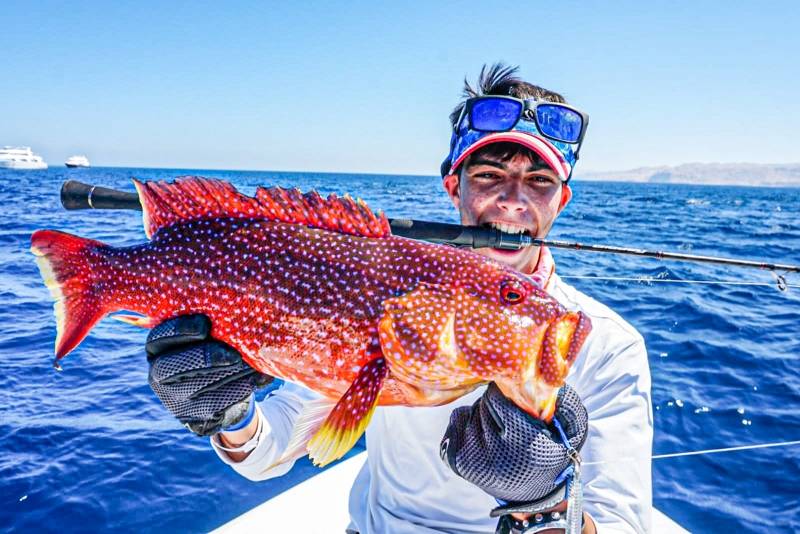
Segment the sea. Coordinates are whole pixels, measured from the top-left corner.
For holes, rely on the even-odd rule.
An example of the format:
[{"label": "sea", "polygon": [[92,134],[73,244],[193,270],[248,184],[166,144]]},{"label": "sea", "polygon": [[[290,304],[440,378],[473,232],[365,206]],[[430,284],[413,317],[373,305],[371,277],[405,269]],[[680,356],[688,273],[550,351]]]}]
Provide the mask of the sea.
[{"label": "sea", "polygon": [[[0,171],[0,531],[64,532],[111,530],[126,532],[198,532],[217,527],[320,471],[302,460],[285,477],[258,483],[247,481],[217,459],[207,441],[183,429],[158,401],[147,384],[147,365],[143,348],[146,331],[114,321],[103,320],[57,372],[51,364],[56,331],[51,300],[29,250],[30,233],[39,228],[59,229],[120,246],[144,241],[141,213],[129,211],[65,211],[58,196],[65,179],[133,191],[131,177],[152,181],[191,174],[227,179],[249,194],[260,184],[356,195],[390,216],[457,223],[456,213],[435,176],[414,176],[125,168],[51,169],[44,171]],[[800,532],[800,446],[785,443],[800,439],[800,274],[786,274],[784,291],[770,271],[554,249],[558,272],[572,285],[611,307],[641,332],[646,341],[651,371],[656,455],[773,444],[777,446],[653,459],[653,496],[655,506],[692,532]],[[549,237],[556,239],[800,265],[800,189],[581,181],[573,180],[574,198],[556,223]]]}]

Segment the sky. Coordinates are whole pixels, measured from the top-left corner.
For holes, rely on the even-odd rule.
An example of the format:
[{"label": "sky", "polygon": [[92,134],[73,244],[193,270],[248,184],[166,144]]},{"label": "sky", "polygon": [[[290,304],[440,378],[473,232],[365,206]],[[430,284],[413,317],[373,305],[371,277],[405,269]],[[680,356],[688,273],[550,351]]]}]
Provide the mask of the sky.
[{"label": "sky", "polygon": [[436,175],[450,143],[449,111],[458,103],[464,78],[474,80],[483,64],[498,61],[519,65],[522,78],[564,94],[569,102],[590,114],[590,124],[576,173],[695,162],[800,163],[794,129],[800,122],[800,9],[792,2],[698,1],[616,2],[526,1],[499,3],[481,1],[193,2],[57,2],[4,0],[0,15],[0,145],[29,145],[52,165],[61,165],[70,154],[86,154],[94,165],[207,169],[232,169]]}]

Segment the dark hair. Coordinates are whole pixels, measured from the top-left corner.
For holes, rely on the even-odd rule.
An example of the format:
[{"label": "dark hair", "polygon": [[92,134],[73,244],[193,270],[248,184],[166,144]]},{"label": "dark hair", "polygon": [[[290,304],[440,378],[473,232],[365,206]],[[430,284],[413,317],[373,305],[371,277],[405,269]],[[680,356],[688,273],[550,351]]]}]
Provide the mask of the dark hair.
[{"label": "dark hair", "polygon": [[[565,98],[560,94],[542,87],[527,82],[516,76],[519,67],[506,65],[500,61],[489,66],[485,65],[481,68],[475,89],[473,88],[465,77],[461,101],[450,114],[450,122],[453,129],[463,109],[467,99],[479,96],[490,95],[499,95],[512,96],[523,99],[532,98],[561,103],[566,103]],[[516,154],[523,153],[529,156],[533,162],[539,156],[525,147],[514,145],[519,149],[508,147],[501,149],[492,149],[490,154],[504,161],[513,158]],[[442,163],[440,171],[443,177],[449,173],[451,163],[449,156]],[[490,145],[479,151],[485,156],[493,145]]]},{"label": "dark hair", "polygon": [[479,74],[477,85],[474,90],[465,77],[462,95],[463,100],[457,105],[450,115],[451,126],[455,127],[455,123],[459,117],[467,99],[479,96],[490,95],[499,95],[512,96],[522,99],[533,98],[560,103],[566,103],[565,98],[560,94],[527,82],[516,76],[519,67],[505,65],[501,61],[490,66],[483,65]]},{"label": "dark hair", "polygon": [[521,155],[529,159],[532,164],[537,164],[547,166],[546,162],[536,153],[530,149],[520,144],[511,142],[497,142],[485,146],[473,152],[462,165],[464,169],[469,162],[481,157],[485,157],[502,162],[506,162],[513,159],[519,155]]}]

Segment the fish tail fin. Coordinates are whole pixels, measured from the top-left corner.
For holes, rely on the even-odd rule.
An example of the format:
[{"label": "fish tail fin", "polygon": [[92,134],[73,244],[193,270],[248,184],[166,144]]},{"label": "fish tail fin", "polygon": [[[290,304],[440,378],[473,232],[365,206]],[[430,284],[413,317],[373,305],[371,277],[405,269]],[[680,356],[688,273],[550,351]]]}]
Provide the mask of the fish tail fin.
[{"label": "fish tail fin", "polygon": [[42,276],[55,301],[54,308],[57,325],[57,335],[55,345],[56,367],[59,367],[57,362],[78,345],[97,322],[109,311],[101,295],[94,286],[92,260],[97,257],[98,248],[107,246],[100,242],[53,230],[38,230],[31,236],[31,251],[35,256]]}]

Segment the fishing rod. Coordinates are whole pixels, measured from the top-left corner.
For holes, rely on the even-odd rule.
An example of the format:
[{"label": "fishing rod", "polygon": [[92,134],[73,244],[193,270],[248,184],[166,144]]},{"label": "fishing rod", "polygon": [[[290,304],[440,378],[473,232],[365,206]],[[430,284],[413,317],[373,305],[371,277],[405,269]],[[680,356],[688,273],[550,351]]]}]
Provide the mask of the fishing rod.
[{"label": "fishing rod", "polygon": [[[530,246],[543,246],[566,249],[648,257],[664,260],[686,261],[746,267],[772,271],[777,279],[778,288],[784,291],[788,286],[784,277],[774,271],[800,272],[800,265],[793,265],[701,255],[697,255],[614,246],[552,240],[532,237],[526,234],[516,234],[508,233],[492,228],[406,219],[388,219],[393,235],[435,243],[461,247],[476,248],[489,247],[510,250],[517,250]],[[64,208],[69,210],[92,209],[119,209],[142,210],[137,194],[84,183],[73,180],[63,182],[61,193],[61,201]]]}]

